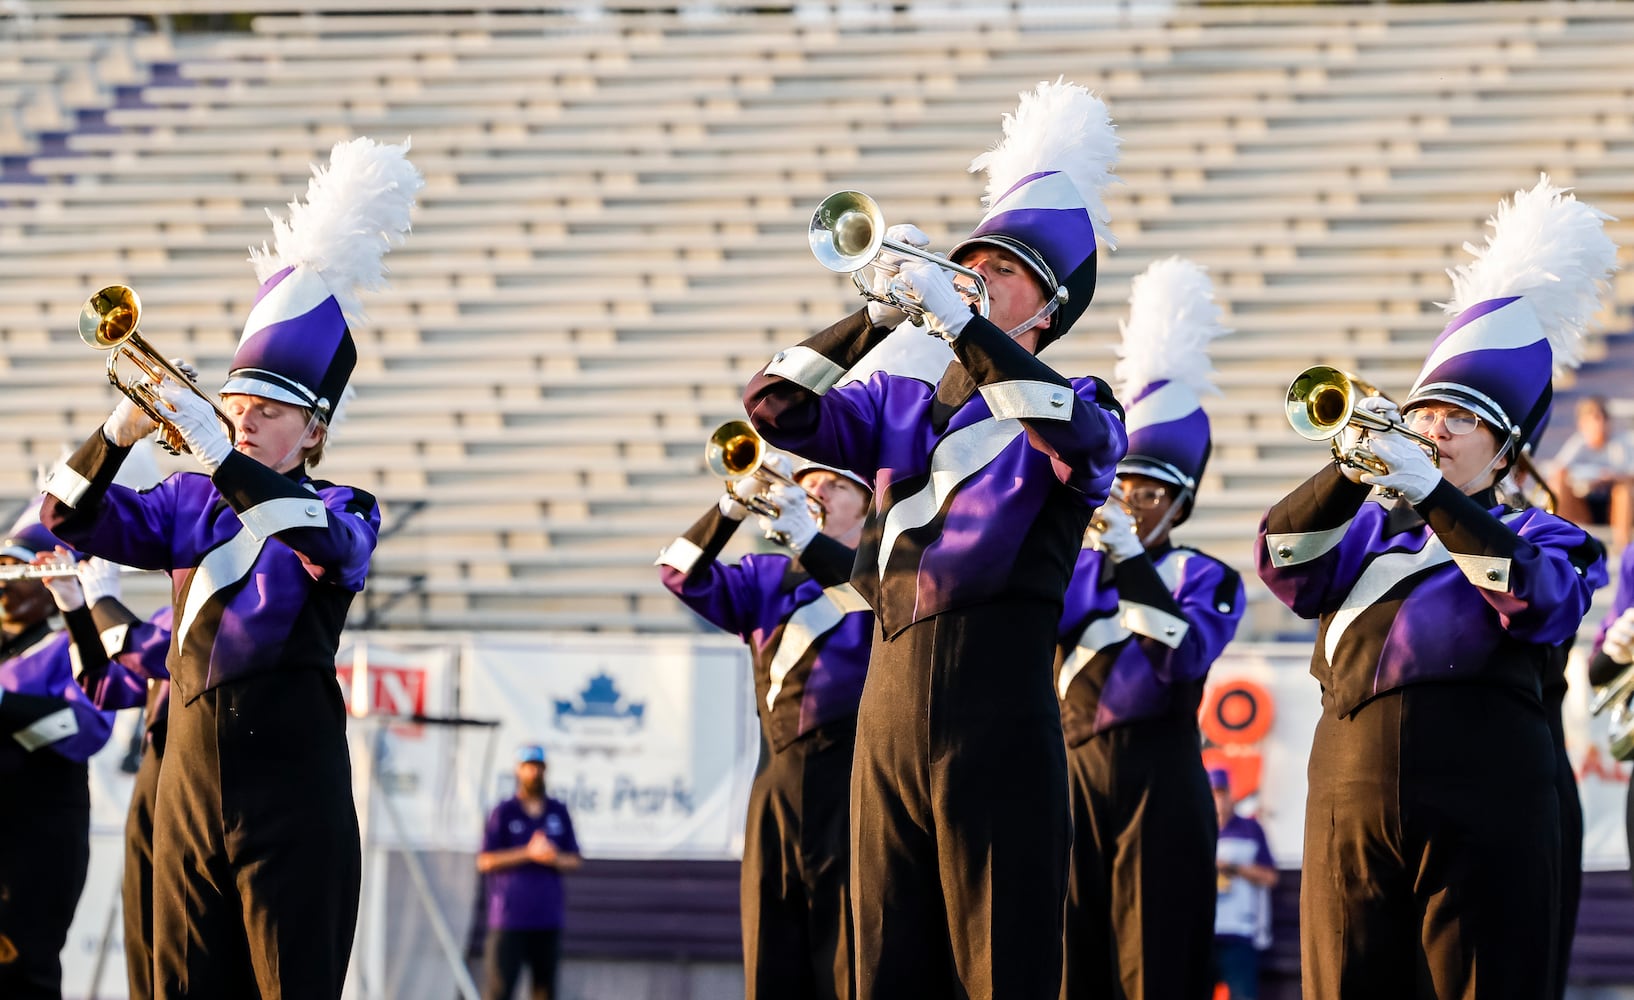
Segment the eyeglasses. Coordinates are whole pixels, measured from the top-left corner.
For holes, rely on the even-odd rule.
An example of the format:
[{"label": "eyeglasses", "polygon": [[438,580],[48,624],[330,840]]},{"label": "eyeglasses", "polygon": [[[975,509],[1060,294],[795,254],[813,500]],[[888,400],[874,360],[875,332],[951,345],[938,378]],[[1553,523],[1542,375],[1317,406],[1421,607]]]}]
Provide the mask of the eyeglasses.
[{"label": "eyeglasses", "polygon": [[1124,489],[1123,498],[1127,506],[1133,510],[1151,509],[1157,507],[1169,495],[1167,487],[1159,486],[1147,486],[1130,489]]},{"label": "eyeglasses", "polygon": [[1480,418],[1464,409],[1441,410],[1424,407],[1412,410],[1403,416],[1408,429],[1427,436],[1439,419],[1450,435],[1460,436],[1472,433],[1480,424]]}]

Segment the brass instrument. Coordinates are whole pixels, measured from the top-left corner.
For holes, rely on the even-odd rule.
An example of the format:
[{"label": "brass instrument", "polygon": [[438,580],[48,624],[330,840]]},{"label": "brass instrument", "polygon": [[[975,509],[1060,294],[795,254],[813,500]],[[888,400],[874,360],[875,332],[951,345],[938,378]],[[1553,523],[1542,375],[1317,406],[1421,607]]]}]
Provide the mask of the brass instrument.
[{"label": "brass instrument", "polygon": [[1135,513],[1127,501],[1122,480],[1116,478],[1109,489],[1106,503],[1096,510],[1091,520],[1090,528],[1100,534],[1104,534],[1110,527],[1109,523],[1101,513],[1106,504],[1116,503],[1120,505],[1132,521],[1137,521]]},{"label": "brass instrument", "polygon": [[1439,452],[1432,439],[1411,430],[1402,422],[1382,418],[1356,405],[1364,398],[1384,396],[1376,387],[1352,374],[1330,366],[1316,365],[1306,369],[1295,378],[1287,392],[1285,410],[1288,420],[1298,434],[1311,441],[1328,440],[1338,463],[1382,475],[1389,474],[1389,468],[1364,446],[1365,437],[1347,451],[1341,448],[1338,439],[1347,426],[1355,425],[1370,433],[1399,433],[1409,438],[1427,451],[1433,464],[1439,465]]},{"label": "brass instrument", "polygon": [[[107,371],[109,381],[160,426],[160,441],[170,453],[179,455],[189,450],[179,432],[163,413],[173,410],[156,392],[157,383],[167,378],[187,388],[210,404],[225,427],[229,442],[236,439],[232,421],[214,400],[197,387],[188,375],[170,362],[137,332],[141,315],[141,302],[134,290],[124,285],[109,285],[91,296],[82,309],[79,320],[79,334],[86,344],[96,349],[109,351]],[[118,371],[119,361],[126,356],[145,376],[133,382],[122,381]]]},{"label": "brass instrument", "polygon": [[1609,706],[1613,709],[1609,722],[1609,749],[1614,759],[1621,761],[1634,759],[1634,703],[1634,665],[1630,665],[1608,684],[1595,689],[1595,695],[1590,707],[1590,715],[1598,715]]},{"label": "brass instrument", "polygon": [[[0,583],[28,579],[42,579],[66,576],[75,576],[77,572],[77,564],[73,562],[51,562],[42,564],[20,563],[0,565]],[[140,573],[149,571],[123,565],[120,569],[120,574]]]},{"label": "brass instrument", "polygon": [[892,288],[883,294],[873,290],[859,272],[871,265],[880,266],[879,257],[885,252],[924,259],[969,280],[968,284],[955,284],[963,295],[975,298],[981,315],[988,316],[989,300],[984,280],[977,272],[921,248],[885,238],[886,227],[882,213],[872,198],[860,191],[842,190],[826,197],[813,213],[808,229],[808,238],[813,254],[824,267],[838,273],[850,273],[855,286],[865,298],[886,303],[907,313],[918,326],[924,310],[917,300]]},{"label": "brass instrument", "polygon": [[[732,420],[722,424],[711,434],[706,444],[705,460],[711,471],[726,482],[726,492],[754,513],[774,518],[780,517],[782,512],[778,505],[758,491],[746,494],[738,492],[738,486],[749,479],[755,479],[766,485],[776,484],[798,486],[793,479],[766,463],[767,453],[764,440],[746,420]],[[817,525],[821,529],[827,511],[817,498],[807,493],[807,507]]]}]

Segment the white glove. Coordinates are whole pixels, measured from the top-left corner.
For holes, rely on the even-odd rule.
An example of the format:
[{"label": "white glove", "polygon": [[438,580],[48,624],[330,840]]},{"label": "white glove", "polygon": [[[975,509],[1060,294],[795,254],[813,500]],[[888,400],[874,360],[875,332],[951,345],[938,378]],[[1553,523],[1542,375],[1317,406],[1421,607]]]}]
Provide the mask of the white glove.
[{"label": "white glove", "polygon": [[1137,535],[1135,520],[1118,500],[1109,500],[1092,516],[1092,523],[1101,526],[1093,546],[1105,552],[1115,564],[1144,553],[1144,546]]},{"label": "white glove", "polygon": [[742,521],[749,511],[732,493],[723,493],[718,502],[718,509],[722,516],[733,521]]},{"label": "white glove", "polygon": [[166,378],[158,387],[158,396],[175,410],[167,418],[176,428],[189,450],[206,470],[213,473],[234,449],[213,407],[195,392]]},{"label": "white glove", "polygon": [[917,300],[924,311],[924,321],[929,332],[950,342],[957,338],[972,316],[971,308],[955,288],[950,271],[928,261],[912,260],[903,263],[896,279],[909,296]]},{"label": "white glove", "polygon": [[1442,475],[1418,444],[1400,434],[1388,433],[1374,436],[1369,443],[1369,448],[1390,470],[1388,474],[1363,473],[1360,481],[1381,488],[1397,491],[1413,504],[1421,503],[1442,480]]},{"label": "white glove", "polygon": [[[1357,401],[1356,408],[1391,422],[1399,422],[1401,418],[1399,410],[1393,401],[1383,396],[1369,396]],[[1370,442],[1378,437],[1381,432],[1371,432],[1353,423],[1349,423],[1340,433],[1336,443],[1343,454],[1349,454],[1354,450],[1364,434],[1371,435]],[[1351,482],[1363,483],[1362,475],[1366,470],[1348,465],[1341,465],[1341,471]]]},{"label": "white glove", "polygon": [[103,434],[113,444],[123,447],[131,447],[157,429],[159,425],[128,397],[120,401],[103,425]]},{"label": "white glove", "polygon": [[120,565],[98,557],[93,557],[81,563],[78,568],[78,581],[84,592],[84,597],[87,604],[94,607],[97,602],[106,597],[117,599],[121,598]]},{"label": "white glove", "polygon": [[774,518],[764,515],[759,516],[759,523],[767,538],[786,546],[798,554],[804,551],[818,532],[818,527],[808,507],[807,493],[798,486],[780,485],[770,491],[769,497],[779,508],[779,516]]},{"label": "white glove", "polygon": [[197,383],[199,379],[199,373],[197,369],[189,363],[179,357],[170,359],[171,364],[188,377],[190,381]]},{"label": "white glove", "polygon": [[85,607],[86,599],[77,577],[72,553],[59,546],[50,556],[43,554],[34,560],[33,565],[59,566],[63,571],[62,575],[44,577],[42,583],[51,594],[58,609],[65,612],[72,611]]},{"label": "white glove", "polygon": [[[884,249],[875,261],[871,286],[874,293],[885,294],[895,280],[897,272],[902,263],[914,258]],[[894,328],[908,319],[907,314],[889,303],[870,299],[866,307],[870,320],[876,326]],[[887,240],[922,248],[929,245],[929,237],[915,226],[908,224],[897,224],[888,228],[885,235]]]},{"label": "white glove", "polygon": [[1634,607],[1623,611],[1608,629],[1600,649],[1617,664],[1627,665],[1634,661]]}]

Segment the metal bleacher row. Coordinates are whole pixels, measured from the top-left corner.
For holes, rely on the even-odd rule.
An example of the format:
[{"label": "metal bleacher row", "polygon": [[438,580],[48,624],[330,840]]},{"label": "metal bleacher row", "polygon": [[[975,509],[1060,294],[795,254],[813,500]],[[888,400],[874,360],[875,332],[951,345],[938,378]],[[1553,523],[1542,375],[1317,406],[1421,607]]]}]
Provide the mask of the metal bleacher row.
[{"label": "metal bleacher row", "polygon": [[[1104,255],[1095,305],[1048,357],[1064,373],[1109,373],[1131,278],[1155,259],[1178,252],[1210,268],[1234,335],[1216,343],[1215,450],[1197,515],[1177,534],[1245,570],[1254,607],[1244,637],[1264,638],[1297,626],[1252,579],[1251,538],[1263,508],[1322,461],[1323,449],[1294,437],[1282,415],[1282,393],[1296,371],[1317,360],[1353,369],[1394,394],[1405,390],[1443,319],[1437,305],[1500,198],[1548,173],[1615,217],[1634,217],[1634,7],[1613,3],[1224,7],[1122,3],[754,4],[756,14],[707,3],[436,3],[399,0],[159,0],[135,18],[116,0],[0,3],[0,335],[0,499],[19,505],[33,489],[35,470],[93,429],[116,398],[73,331],[80,305],[98,286],[126,282],[143,295],[145,337],[219,379],[257,286],[244,249],[270,236],[265,214],[303,193],[310,163],[353,134],[411,143],[427,183],[409,244],[389,257],[393,289],[368,297],[355,400],[320,473],[377,492],[388,520],[358,622],[378,627],[690,629],[693,619],[657,585],[651,557],[719,493],[700,461],[708,430],[741,413],[740,388],[772,353],[857,307],[848,281],[820,269],[805,247],[805,222],[824,194],[850,186],[873,194],[891,222],[915,221],[945,248],[979,219],[982,179],[966,173],[1022,90],[1061,74],[1104,95],[1123,136],[1122,184],[1108,198],[1119,249]],[[248,31],[181,30],[186,16],[253,13]],[[1620,275],[1603,325],[1623,328],[1634,280]]]}]

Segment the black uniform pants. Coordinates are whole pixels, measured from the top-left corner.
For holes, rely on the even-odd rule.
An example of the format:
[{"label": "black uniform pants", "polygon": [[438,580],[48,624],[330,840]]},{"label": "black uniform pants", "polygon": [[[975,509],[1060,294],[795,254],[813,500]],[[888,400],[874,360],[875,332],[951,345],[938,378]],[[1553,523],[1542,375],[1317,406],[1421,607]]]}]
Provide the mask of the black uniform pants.
[{"label": "black uniform pants", "polygon": [[1573,766],[1565,745],[1561,706],[1567,689],[1560,687],[1545,692],[1545,700],[1555,757],[1555,785],[1560,813],[1562,845],[1561,850],[1561,893],[1558,930],[1556,941],[1555,979],[1552,995],[1556,1000],[1564,999],[1582,889],[1582,856],[1584,825],[1581,803]]},{"label": "black uniform pants", "polygon": [[1194,717],[1141,720],[1103,732],[1068,752],[1074,836],[1065,918],[1062,1000],[1205,1000],[1213,992],[1211,969],[1217,889],[1215,858],[1217,823],[1212,794],[1201,760],[1200,737]]},{"label": "black uniform pants", "polygon": [[524,966],[528,967],[531,1000],[552,1000],[556,995],[561,929],[490,929],[485,946],[485,983],[483,993],[484,1000],[511,1000]]},{"label": "black uniform pants", "polygon": [[61,956],[88,870],[90,811],[87,768],[83,762],[68,761],[46,747],[30,753],[20,769],[0,772],[0,998],[7,1000],[61,1000]]},{"label": "black uniform pants", "polygon": [[914,624],[887,642],[877,634],[859,713],[852,786],[852,887],[859,999],[898,1000],[908,997],[1056,1000],[1060,981],[1062,916],[1071,835],[1064,744],[1052,675],[1054,634],[1061,607],[1047,602],[1007,601],[950,611]]},{"label": "black uniform pants", "polygon": [[1477,684],[1418,684],[1381,695],[1345,719],[1324,713],[1316,728],[1309,765],[1301,907],[1303,994],[1324,1000],[1373,1000],[1384,997],[1483,1000],[1539,1000],[1550,995],[1560,886],[1560,833],[1555,754],[1542,706],[1510,690]]},{"label": "black uniform pants", "polygon": [[172,698],[154,819],[155,996],[162,998],[260,998],[264,1000],[333,1000],[340,996],[350,953],[358,906],[361,859],[342,704],[335,676],[314,670],[292,670],[254,676],[210,690],[188,703]]},{"label": "black uniform pants", "polygon": [[125,860],[121,885],[124,945],[128,971],[130,1000],[153,1000],[153,819],[162,755],[150,737],[146,742],[133,785],[125,829]]},{"label": "black uniform pants", "polygon": [[741,879],[741,906],[747,1000],[844,1000],[852,996],[854,972],[851,949],[849,807],[856,720],[854,716],[819,726],[779,752],[770,752],[751,787]]}]

